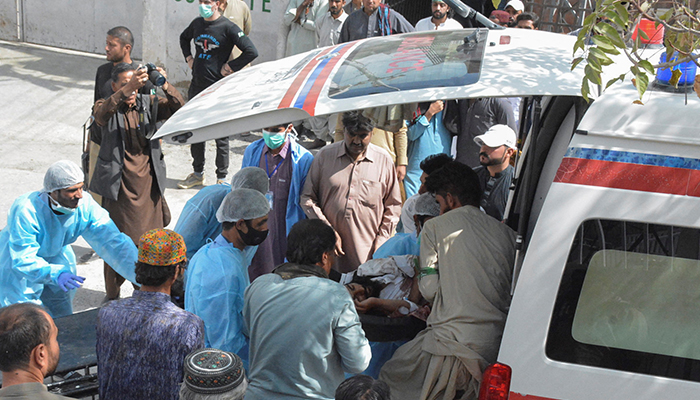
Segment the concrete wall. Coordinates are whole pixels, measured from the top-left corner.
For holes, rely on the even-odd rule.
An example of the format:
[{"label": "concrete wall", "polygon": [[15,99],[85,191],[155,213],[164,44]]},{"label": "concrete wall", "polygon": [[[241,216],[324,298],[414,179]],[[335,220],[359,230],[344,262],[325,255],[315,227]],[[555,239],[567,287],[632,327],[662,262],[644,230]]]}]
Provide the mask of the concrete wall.
[{"label": "concrete wall", "polygon": [[[105,34],[110,28],[120,25],[126,26],[134,33],[135,43],[131,57],[165,66],[170,81],[180,87],[186,86],[192,77],[183,58],[179,43],[179,35],[198,14],[198,0],[121,0],[117,1],[85,0],[0,0],[0,39],[17,41],[16,3],[20,4],[23,15],[22,19],[24,36],[21,41],[100,54],[104,54]],[[289,0],[244,0],[251,8],[253,27],[250,37],[258,49],[260,56],[254,63],[272,60],[283,56],[288,30],[281,21]]]},{"label": "concrete wall", "polygon": [[17,33],[17,15],[16,0],[0,0],[0,39],[14,41],[18,40]]}]

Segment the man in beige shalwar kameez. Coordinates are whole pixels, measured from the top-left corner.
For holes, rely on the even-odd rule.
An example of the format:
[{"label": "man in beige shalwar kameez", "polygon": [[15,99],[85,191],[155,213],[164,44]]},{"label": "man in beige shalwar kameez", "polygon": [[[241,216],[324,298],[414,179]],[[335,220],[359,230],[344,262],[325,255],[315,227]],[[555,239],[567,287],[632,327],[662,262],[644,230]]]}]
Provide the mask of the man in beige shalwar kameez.
[{"label": "man in beige shalwar kameez", "polygon": [[410,400],[415,399],[477,399],[482,370],[496,359],[510,301],[510,290],[515,252],[515,232],[478,209],[481,192],[476,174],[468,167],[460,163],[453,162],[430,175],[426,181],[427,190],[434,194],[441,206],[441,216],[426,222],[421,235],[421,270],[420,289],[422,294],[433,306],[427,321],[427,328],[411,341],[400,348],[381,370],[380,378],[391,386],[392,399]]}]

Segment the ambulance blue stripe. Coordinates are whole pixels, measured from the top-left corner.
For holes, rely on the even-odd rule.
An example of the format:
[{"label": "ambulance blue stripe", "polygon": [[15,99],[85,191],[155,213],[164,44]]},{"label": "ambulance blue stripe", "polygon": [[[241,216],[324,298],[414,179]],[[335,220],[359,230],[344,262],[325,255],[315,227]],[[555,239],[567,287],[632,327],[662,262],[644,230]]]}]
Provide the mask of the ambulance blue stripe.
[{"label": "ambulance blue stripe", "polygon": [[700,170],[700,159],[651,154],[623,151],[601,149],[581,148],[572,147],[568,149],[565,157],[572,158],[617,162],[654,166],[657,166],[695,170]]},{"label": "ambulance blue stripe", "polygon": [[[294,105],[295,108],[303,108],[304,103],[315,81],[323,69],[328,63],[332,57],[328,56],[318,64],[310,75],[301,91],[300,92]],[[337,53],[341,48],[346,46],[342,46],[337,48],[332,52],[328,55],[332,54]]]}]

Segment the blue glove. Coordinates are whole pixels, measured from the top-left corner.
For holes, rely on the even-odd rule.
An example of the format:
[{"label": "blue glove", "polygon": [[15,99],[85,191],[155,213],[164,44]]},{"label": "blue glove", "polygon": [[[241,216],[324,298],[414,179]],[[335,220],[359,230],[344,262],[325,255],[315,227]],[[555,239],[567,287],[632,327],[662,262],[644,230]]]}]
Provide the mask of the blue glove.
[{"label": "blue glove", "polygon": [[57,281],[58,286],[65,292],[67,292],[70,290],[79,288],[82,284],[84,282],[85,278],[73,274],[69,272],[63,272],[58,276]]}]

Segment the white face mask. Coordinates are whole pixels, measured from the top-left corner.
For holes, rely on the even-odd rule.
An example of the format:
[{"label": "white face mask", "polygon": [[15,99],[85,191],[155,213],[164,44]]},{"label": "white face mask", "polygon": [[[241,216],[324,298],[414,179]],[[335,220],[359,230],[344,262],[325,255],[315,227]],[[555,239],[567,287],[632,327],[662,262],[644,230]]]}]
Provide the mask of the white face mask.
[{"label": "white face mask", "polygon": [[[70,215],[74,213],[77,209],[78,207],[74,208],[66,207],[62,205],[52,198],[49,193],[48,198],[49,196],[50,205],[51,209],[62,214]],[[82,199],[80,199],[78,205],[79,206],[82,201]]]}]

